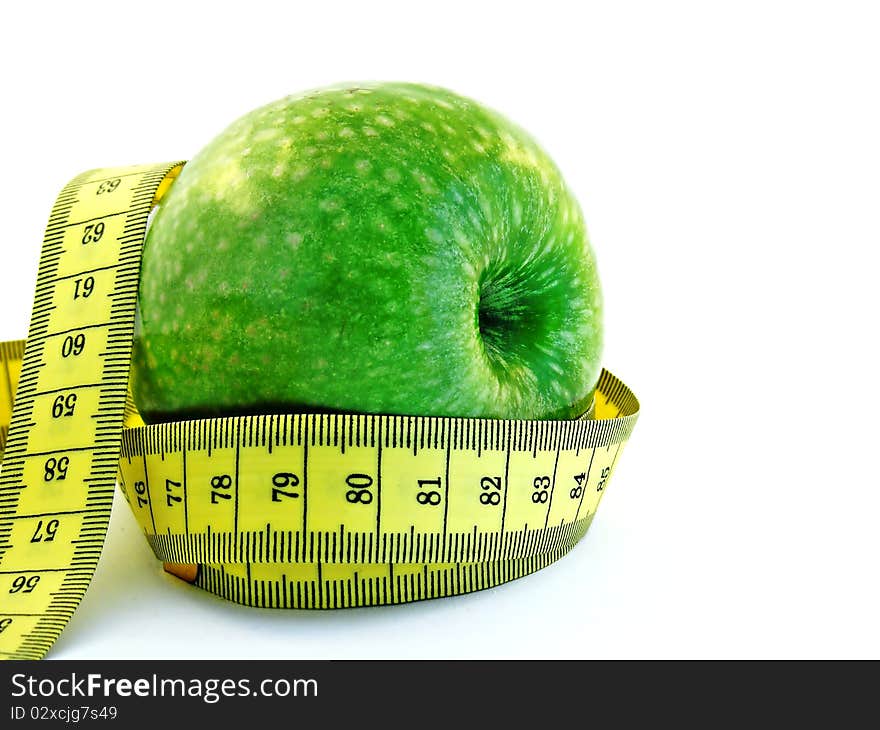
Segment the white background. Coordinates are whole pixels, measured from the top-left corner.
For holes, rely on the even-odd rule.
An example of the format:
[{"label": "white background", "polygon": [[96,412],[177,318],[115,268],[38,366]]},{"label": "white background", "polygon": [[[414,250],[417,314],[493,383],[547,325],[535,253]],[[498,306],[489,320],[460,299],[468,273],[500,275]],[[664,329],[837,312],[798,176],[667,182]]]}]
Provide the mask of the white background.
[{"label": "white background", "polygon": [[122,501],[117,500],[103,557],[86,598],[49,656],[56,658],[162,658],[879,657],[878,534],[876,296],[880,240],[879,16],[868,2],[594,3],[267,3],[250,0],[230,6],[178,2],[58,4],[53,13],[36,3],[5,3],[0,11],[0,79],[2,83],[0,210],[2,241],[0,340],[25,337],[43,227],[57,191],[74,174],[91,167],[189,158],[227,123],[254,107],[298,90],[345,80],[399,79],[441,84],[494,106],[532,132],[556,159],[584,207],[600,266],[607,307],[605,365],[629,383],[643,403],[642,415],[588,536],[565,559],[534,575],[488,592],[403,606],[330,612],[256,610],[229,604],[163,574]]}]

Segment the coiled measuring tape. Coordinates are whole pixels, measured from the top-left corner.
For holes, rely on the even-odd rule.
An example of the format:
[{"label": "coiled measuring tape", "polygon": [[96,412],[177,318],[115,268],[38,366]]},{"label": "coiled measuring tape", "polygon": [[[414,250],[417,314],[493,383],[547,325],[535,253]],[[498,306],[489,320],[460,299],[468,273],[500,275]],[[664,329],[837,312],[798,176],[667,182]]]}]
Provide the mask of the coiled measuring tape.
[{"label": "coiled measuring tape", "polygon": [[81,601],[96,567],[108,525],[114,489],[118,483],[155,554],[168,571],[223,598],[257,607],[328,608],[388,604],[459,594],[497,585],[540,569],[564,555],[586,532],[638,415],[638,400],[621,381],[603,370],[591,419],[538,421],[339,414],[305,414],[242,416],[143,425],[128,387],[141,254],[149,212],[172,183],[183,162],[90,171],[72,180],[60,193],[45,231],[28,340],[0,343],[0,446],[5,448],[0,477],[0,658],[40,658],[48,651]]}]

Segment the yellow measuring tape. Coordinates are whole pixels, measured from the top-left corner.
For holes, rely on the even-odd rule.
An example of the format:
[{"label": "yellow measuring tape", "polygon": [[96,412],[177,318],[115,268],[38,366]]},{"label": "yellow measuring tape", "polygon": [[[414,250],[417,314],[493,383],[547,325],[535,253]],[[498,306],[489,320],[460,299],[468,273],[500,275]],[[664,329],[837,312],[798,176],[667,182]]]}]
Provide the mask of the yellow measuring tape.
[{"label": "yellow measuring tape", "polygon": [[169,571],[222,597],[256,607],[328,608],[387,604],[459,594],[497,585],[540,569],[562,556],[585,534],[639,413],[638,401],[625,385],[605,370],[600,377],[593,416],[564,422],[337,414],[290,414],[203,419],[145,426],[131,398],[128,383],[141,253],[149,212],[180,172],[182,162],[84,172],[63,189],[52,211],[44,238],[28,340],[0,344],[0,447],[6,446],[0,474],[0,658],[40,658],[49,650],[84,595],[100,555],[117,480],[154,553]]}]

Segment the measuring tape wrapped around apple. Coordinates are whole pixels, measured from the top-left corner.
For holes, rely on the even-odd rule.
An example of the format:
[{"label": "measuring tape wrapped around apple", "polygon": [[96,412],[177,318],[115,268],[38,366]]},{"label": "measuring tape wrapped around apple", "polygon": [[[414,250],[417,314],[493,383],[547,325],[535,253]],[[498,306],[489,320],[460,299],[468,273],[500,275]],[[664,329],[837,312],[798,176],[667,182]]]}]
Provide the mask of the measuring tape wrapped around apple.
[{"label": "measuring tape wrapped around apple", "polygon": [[[585,534],[639,413],[638,401],[622,382],[598,366],[600,299],[584,278],[595,274],[580,215],[539,149],[521,132],[451,93],[410,85],[334,89],[276,102],[234,124],[180,175],[183,162],[96,170],[79,175],[61,191],[45,231],[28,340],[0,343],[0,446],[5,447],[0,478],[0,658],[40,658],[48,651],[84,595],[101,552],[117,482],[158,559],[171,572],[224,598],[258,607],[327,608],[387,604],[465,593],[519,578],[558,559]],[[425,321],[394,337],[395,301],[383,290],[453,287],[447,304],[437,304],[436,291],[423,291]],[[544,255],[549,267],[521,272],[520,261],[498,248],[500,237],[536,236],[522,260]],[[213,280],[210,268],[230,247],[248,246],[236,282]],[[465,316],[482,357],[466,368],[455,359],[462,335],[446,328]],[[240,221],[243,239],[214,238],[207,267],[195,268],[213,219],[224,216],[232,238]],[[183,247],[171,259],[142,256],[149,215],[161,200],[149,243],[161,252],[164,236]],[[215,326],[183,321],[180,296],[198,296],[210,290],[202,315]],[[300,183],[298,209],[272,197],[272,180]],[[322,256],[324,269],[339,272],[339,287],[323,299],[314,284]],[[260,258],[260,251],[277,251],[278,240],[303,272]],[[473,285],[456,288],[443,261],[473,274]],[[385,133],[396,164],[385,164],[381,146],[365,154]],[[426,165],[424,134],[434,141],[440,163]],[[556,247],[573,244],[585,252],[582,265]],[[487,253],[471,247],[478,232],[492,240]],[[505,192],[496,200],[480,197],[487,185]],[[360,207],[346,204],[345,192],[361,191]],[[355,348],[363,359],[340,357],[342,347]],[[312,175],[321,198],[307,195]],[[512,172],[487,160],[509,160]],[[363,219],[364,195],[374,214]],[[396,237],[418,243],[401,250]],[[588,292],[568,307],[579,286]],[[467,154],[452,142],[467,138]],[[543,210],[559,217],[554,229]]]}]

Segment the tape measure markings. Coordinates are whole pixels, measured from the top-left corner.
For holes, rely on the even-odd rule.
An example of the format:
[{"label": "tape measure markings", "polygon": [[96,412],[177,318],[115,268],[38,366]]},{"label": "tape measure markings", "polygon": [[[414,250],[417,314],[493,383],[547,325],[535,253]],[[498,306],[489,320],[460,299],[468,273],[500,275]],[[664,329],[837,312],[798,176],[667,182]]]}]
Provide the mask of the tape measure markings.
[{"label": "tape measure markings", "polygon": [[[569,539],[561,529],[595,511],[593,505],[584,506],[584,494],[611,474],[619,453],[610,449],[629,434],[617,428],[612,439],[593,433],[603,425],[596,421],[537,422],[529,439],[521,422],[318,414],[294,414],[207,419],[128,429],[123,437],[123,486],[141,482],[139,503],[128,493],[135,514],[148,514],[150,522],[143,526],[158,557],[169,562],[223,562],[350,562],[350,555],[356,555],[356,562],[442,562],[515,558],[531,552],[551,552]],[[541,514],[519,521],[515,530],[501,530],[496,522],[449,527],[449,508],[466,493],[449,475],[467,473],[463,463],[447,469],[446,461],[473,457],[480,462],[493,455],[504,478],[474,475],[477,486],[495,480],[502,495],[511,493],[510,458],[545,459],[545,467],[536,468],[547,494]],[[249,475],[274,465],[276,474],[290,473],[302,489],[296,496],[304,501],[320,499],[319,522],[345,511],[345,500],[328,501],[326,484],[354,477],[370,482],[370,529],[350,526],[345,519],[335,520],[330,528],[310,524],[308,510],[302,509],[300,528],[270,519],[272,504],[254,507],[253,478],[241,476],[244,449]],[[385,524],[385,461],[379,459],[379,451],[368,443],[413,455],[421,466],[426,452],[434,452],[438,475],[442,467],[435,451],[442,450],[443,484],[433,499],[446,502],[444,518],[420,530],[416,503],[402,504],[399,495],[389,508],[396,521],[406,523],[407,533]],[[193,507],[193,471],[200,472],[203,484],[211,466],[227,451],[230,507],[227,522],[221,509],[208,516],[202,506]],[[578,500],[575,508],[552,499],[563,454],[566,467],[580,481],[568,497]],[[162,484],[187,484],[183,514],[174,517],[175,506],[162,493]],[[414,485],[440,486],[428,468],[419,473],[396,466],[391,475],[411,473]],[[599,445],[609,455],[602,465],[605,474],[592,479],[592,464],[581,452],[589,447],[592,460]],[[263,519],[260,528],[244,529],[240,525],[242,510]],[[310,455],[317,449],[326,452],[319,458],[320,486],[314,486]],[[358,447],[369,452],[353,458],[375,464],[375,468],[356,465],[342,468]],[[222,496],[201,490],[197,499],[219,505]],[[493,445],[511,444],[500,452],[481,448]],[[192,509],[204,512],[194,527]],[[286,463],[278,454],[287,447]],[[419,451],[420,444],[439,447]],[[480,444],[479,457],[469,451]],[[349,490],[349,498],[363,490]],[[185,453],[188,467],[181,469]],[[438,438],[425,438],[429,431]]]},{"label": "tape measure markings", "polygon": [[[0,448],[7,447],[0,477],[0,576],[12,576],[17,603],[0,612],[0,656],[42,657],[67,622],[91,580],[105,536],[116,479],[156,556],[174,573],[224,598],[255,606],[325,608],[393,603],[457,594],[494,586],[543,568],[565,554],[586,533],[617,460],[638,416],[638,400],[613,374],[602,371],[592,411],[571,421],[521,421],[340,414],[281,414],[208,419],[144,426],[127,387],[142,244],[149,211],[179,172],[182,163],[85,172],[64,188],[53,208],[44,237],[28,340],[0,344],[6,389],[0,388]],[[33,491],[63,479],[75,494],[35,500]],[[96,196],[104,200],[125,198],[124,205],[95,207]],[[88,246],[103,238],[115,247]],[[65,428],[52,428],[57,412]],[[66,400],[73,394],[77,412]]]},{"label": "tape measure markings", "polygon": [[9,655],[35,659],[45,654],[71,616],[88,586],[103,545],[112,503],[126,394],[141,248],[148,214],[159,186],[175,164],[86,172],[67,184],[53,207],[44,237],[27,341],[24,345],[0,474],[0,567],[5,575],[16,575],[11,587],[3,593],[4,608],[0,613],[0,648]]},{"label": "tape measure markings", "polygon": [[[326,575],[332,564],[289,565],[202,565],[195,583],[215,594],[246,605],[275,608],[347,608],[399,603],[461,594],[494,587],[529,574],[546,567],[560,558],[587,532],[588,523],[569,546],[554,552],[519,559],[479,563],[442,565],[422,564],[412,565],[393,563],[377,566],[334,566],[345,569],[351,575],[341,578]],[[271,576],[264,578],[251,574],[261,567],[273,570]],[[381,576],[369,576],[369,569],[379,567],[385,574]],[[234,575],[236,569],[240,569],[243,575]],[[360,568],[365,568],[365,575],[360,575]],[[294,573],[290,579],[284,571]]]}]

